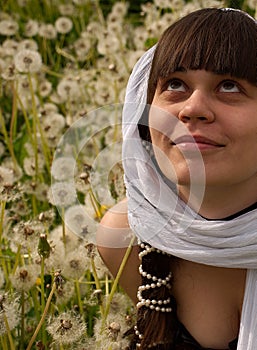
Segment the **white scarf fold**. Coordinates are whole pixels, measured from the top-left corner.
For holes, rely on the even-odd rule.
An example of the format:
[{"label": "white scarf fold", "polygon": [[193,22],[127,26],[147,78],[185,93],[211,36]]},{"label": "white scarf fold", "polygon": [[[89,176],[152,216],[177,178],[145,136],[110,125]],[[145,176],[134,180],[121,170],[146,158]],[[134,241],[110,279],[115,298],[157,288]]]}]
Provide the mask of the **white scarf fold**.
[{"label": "white scarf fold", "polygon": [[129,223],[136,236],[141,240],[150,244],[154,247],[180,258],[208,265],[232,268],[243,268],[248,270],[247,275],[244,299],[237,350],[257,350],[257,210],[253,210],[230,221],[214,220],[206,220],[189,208],[178,198],[176,194],[166,183],[155,168],[150,156],[143,146],[139,134],[137,125],[145,107],[149,72],[155,46],[145,53],[135,66],[128,83],[123,114],[123,165],[125,173],[125,182],[127,190]]}]

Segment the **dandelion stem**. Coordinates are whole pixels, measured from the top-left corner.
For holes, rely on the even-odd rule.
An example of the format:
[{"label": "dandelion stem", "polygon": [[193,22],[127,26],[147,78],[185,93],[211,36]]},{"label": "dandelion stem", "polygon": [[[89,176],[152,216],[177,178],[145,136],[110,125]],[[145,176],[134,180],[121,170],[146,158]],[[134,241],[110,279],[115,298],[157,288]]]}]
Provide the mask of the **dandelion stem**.
[{"label": "dandelion stem", "polygon": [[64,209],[62,206],[62,219],[63,217],[62,222],[62,234],[63,242],[65,251],[66,253],[66,233],[65,222],[64,218],[65,212],[64,214]]},{"label": "dandelion stem", "polygon": [[2,337],[1,335],[1,339],[2,349],[4,350],[8,350],[7,342],[6,335],[5,333]]},{"label": "dandelion stem", "polygon": [[24,347],[24,338],[25,332],[24,334],[25,318],[25,308],[24,291],[22,291],[21,296],[21,334],[20,349],[22,350]]},{"label": "dandelion stem", "polygon": [[5,313],[3,314],[6,330],[7,330],[7,334],[10,346],[10,350],[15,350],[15,349],[11,333],[7,318]]},{"label": "dandelion stem", "polygon": [[[99,280],[97,274],[95,264],[93,256],[91,259],[91,263],[92,271],[95,282],[96,287],[97,289],[101,289],[100,281]],[[102,305],[100,305],[100,309],[101,315],[104,315],[104,310]]]},{"label": "dandelion stem", "polygon": [[36,338],[39,331],[43,324],[49,308],[51,303],[51,300],[56,289],[56,283],[53,283],[53,285],[47,300],[45,308],[41,317],[40,322],[39,322],[37,327],[30,341],[26,350],[30,350]]},{"label": "dandelion stem", "polygon": [[[45,307],[45,293],[44,282],[45,284],[44,277],[44,257],[41,257],[41,279],[41,304],[42,314],[43,314]],[[46,344],[46,339],[45,328],[44,321],[42,324],[42,328],[41,332],[42,334],[42,338],[43,344]]]},{"label": "dandelion stem", "polygon": [[83,315],[83,308],[82,304],[80,291],[80,287],[78,279],[76,279],[75,282],[75,286],[77,297],[78,304],[81,315]]},{"label": "dandelion stem", "polygon": [[122,273],[126,264],[133,247],[136,238],[133,236],[130,242],[122,261],[117,274],[114,280],[113,285],[109,294],[105,309],[102,321],[102,328],[104,327],[109,311],[111,302],[118,285],[119,280]]},{"label": "dandelion stem", "polygon": [[0,124],[2,132],[3,133],[6,144],[11,156],[15,169],[16,171],[17,167],[17,162],[13,148],[13,144],[10,135],[10,139],[8,138],[8,134],[5,126],[4,119],[2,114],[2,110],[0,108]]}]

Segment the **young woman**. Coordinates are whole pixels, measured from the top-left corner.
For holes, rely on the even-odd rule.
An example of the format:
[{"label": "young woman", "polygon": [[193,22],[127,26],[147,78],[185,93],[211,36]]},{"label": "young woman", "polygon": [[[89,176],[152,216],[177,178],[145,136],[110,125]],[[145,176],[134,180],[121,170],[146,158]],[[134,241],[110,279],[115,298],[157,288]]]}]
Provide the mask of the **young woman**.
[{"label": "young woman", "polygon": [[147,52],[135,66],[128,85],[123,115],[123,161],[127,191],[127,198],[107,213],[102,220],[98,235],[99,251],[110,270],[115,276],[126,250],[126,240],[130,229],[138,238],[138,244],[134,246],[122,275],[120,283],[137,306],[138,314],[130,349],[224,349],[257,350],[257,120],[257,34],[256,21],[247,14],[235,9],[200,9],[188,15],[172,25],[165,31],[157,45]]}]

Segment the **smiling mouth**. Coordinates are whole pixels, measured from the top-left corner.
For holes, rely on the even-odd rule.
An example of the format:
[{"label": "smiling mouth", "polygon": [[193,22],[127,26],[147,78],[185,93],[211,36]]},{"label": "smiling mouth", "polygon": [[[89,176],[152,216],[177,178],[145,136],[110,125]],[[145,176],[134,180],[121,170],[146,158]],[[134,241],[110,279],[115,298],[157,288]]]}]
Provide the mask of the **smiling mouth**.
[{"label": "smiling mouth", "polygon": [[170,141],[173,146],[184,147],[191,147],[189,148],[195,147],[201,149],[213,148],[217,148],[224,147],[225,145],[208,138],[200,136],[193,136],[185,135]]}]

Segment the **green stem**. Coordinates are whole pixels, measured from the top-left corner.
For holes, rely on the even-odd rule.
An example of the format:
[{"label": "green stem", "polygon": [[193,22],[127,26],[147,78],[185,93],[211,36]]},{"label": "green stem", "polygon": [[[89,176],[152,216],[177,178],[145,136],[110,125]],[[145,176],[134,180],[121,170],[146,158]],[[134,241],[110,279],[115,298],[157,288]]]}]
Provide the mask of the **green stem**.
[{"label": "green stem", "polygon": [[107,317],[110,309],[110,305],[113,297],[116,291],[120,277],[123,271],[128,259],[131,252],[136,238],[133,236],[130,242],[122,261],[117,274],[114,280],[112,288],[110,294],[109,294],[105,309],[102,321],[102,327],[104,327],[106,320]]},{"label": "green stem", "polygon": [[61,210],[62,212],[62,234],[63,242],[65,251],[66,253],[66,234],[65,219],[65,214],[63,206]]},{"label": "green stem", "polygon": [[25,331],[24,333],[25,325],[25,304],[24,295],[24,291],[22,291],[21,296],[21,332],[20,349],[23,350],[24,348],[24,341]]},{"label": "green stem", "polygon": [[8,350],[7,339],[6,340],[6,335],[5,333],[2,337],[1,335],[1,341],[2,349],[4,350]]},{"label": "green stem", "polygon": [[[41,277],[40,275],[41,283],[41,306],[42,314],[43,314],[45,307],[45,296],[44,279],[44,257],[41,257]],[[46,324],[42,323],[42,327],[41,331],[42,337],[42,341],[44,345],[46,344],[46,340],[45,325]]]},{"label": "green stem", "polygon": [[7,330],[7,334],[10,346],[10,350],[15,350],[15,349],[11,333],[7,318],[5,313],[3,314],[6,330]]},{"label": "green stem", "polygon": [[13,144],[10,136],[10,139],[9,139],[7,130],[6,129],[4,119],[2,114],[2,110],[0,108],[0,124],[2,132],[4,136],[5,141],[11,157],[16,171],[17,167],[17,163],[18,165],[16,158],[13,147]]},{"label": "green stem", "polygon": [[[97,275],[96,268],[94,260],[94,258],[91,258],[91,262],[92,272],[94,278],[95,284],[97,289],[101,289],[100,281],[99,280]],[[100,310],[102,317],[104,314],[104,310],[102,305],[100,305]]]},{"label": "green stem", "polygon": [[77,296],[77,300],[79,308],[81,315],[83,315],[83,307],[81,299],[80,287],[78,279],[76,279],[75,282],[75,287]]},{"label": "green stem", "polygon": [[41,328],[43,324],[49,308],[51,303],[51,300],[56,289],[56,283],[53,283],[53,285],[47,300],[45,308],[39,323],[30,341],[26,350],[30,350],[37,336],[37,335]]}]

